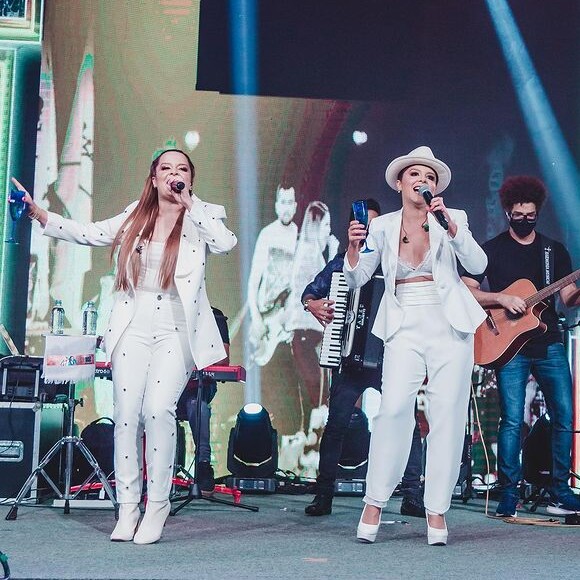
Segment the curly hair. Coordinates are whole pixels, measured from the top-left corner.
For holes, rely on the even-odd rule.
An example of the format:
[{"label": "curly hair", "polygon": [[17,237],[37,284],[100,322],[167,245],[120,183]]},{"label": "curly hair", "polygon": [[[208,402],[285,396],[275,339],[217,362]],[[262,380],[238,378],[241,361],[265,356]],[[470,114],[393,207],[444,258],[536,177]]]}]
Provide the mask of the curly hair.
[{"label": "curly hair", "polygon": [[547,196],[547,191],[543,182],[538,178],[531,176],[513,176],[507,178],[499,189],[499,193],[501,204],[504,210],[508,212],[518,203],[534,203],[538,212],[539,212]]}]

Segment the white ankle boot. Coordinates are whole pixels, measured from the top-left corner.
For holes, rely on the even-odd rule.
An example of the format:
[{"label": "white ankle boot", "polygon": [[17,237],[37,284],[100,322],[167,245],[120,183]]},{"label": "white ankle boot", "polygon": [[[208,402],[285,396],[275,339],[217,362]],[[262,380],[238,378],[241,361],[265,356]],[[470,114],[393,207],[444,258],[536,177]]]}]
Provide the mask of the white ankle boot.
[{"label": "white ankle boot", "polygon": [[129,541],[133,540],[140,515],[139,505],[136,503],[125,503],[119,505],[119,514],[118,521],[113,531],[110,536],[111,541]]},{"label": "white ankle boot", "polygon": [[149,544],[157,542],[161,536],[165,522],[170,512],[171,508],[169,500],[159,502],[153,501],[148,501],[146,507],[145,514],[141,523],[133,539],[135,544]]}]

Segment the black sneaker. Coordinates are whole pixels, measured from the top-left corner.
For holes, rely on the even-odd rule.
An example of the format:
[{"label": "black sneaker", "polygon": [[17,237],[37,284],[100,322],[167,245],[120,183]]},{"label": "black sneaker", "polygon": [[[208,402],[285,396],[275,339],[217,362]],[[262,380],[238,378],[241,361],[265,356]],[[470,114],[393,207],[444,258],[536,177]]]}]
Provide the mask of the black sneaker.
[{"label": "black sneaker", "polygon": [[305,509],[305,515],[315,516],[330,515],[332,511],[332,506],[333,496],[331,495],[317,494],[311,503]]},{"label": "black sneaker", "polygon": [[212,495],[214,491],[215,487],[214,472],[212,467],[209,462],[200,462],[197,467],[196,480],[198,486],[203,496],[204,495]]},{"label": "black sneaker", "polygon": [[403,497],[401,504],[400,511],[401,515],[409,516],[414,517],[425,518],[426,516],[425,509],[422,498],[410,497]]},{"label": "black sneaker", "polygon": [[560,516],[571,515],[576,513],[580,513],[580,498],[570,491],[569,493],[560,495],[556,498],[553,497],[547,508],[547,512],[551,514]]},{"label": "black sneaker", "polygon": [[517,517],[517,511],[518,499],[517,495],[509,494],[504,493],[501,498],[496,509],[495,516],[503,518],[513,517]]}]

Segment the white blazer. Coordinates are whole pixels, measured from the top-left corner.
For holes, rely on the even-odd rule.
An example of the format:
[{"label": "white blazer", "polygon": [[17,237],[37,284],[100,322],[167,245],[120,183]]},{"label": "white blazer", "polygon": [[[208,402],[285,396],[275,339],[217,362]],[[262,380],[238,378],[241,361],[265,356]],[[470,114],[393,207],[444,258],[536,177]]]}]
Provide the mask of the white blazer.
[{"label": "white blazer", "polygon": [[[473,238],[468,226],[467,215],[463,210],[448,209],[449,214],[458,227],[455,238],[451,238],[439,224],[431,213],[428,213],[429,237],[433,266],[433,277],[447,320],[455,330],[465,333],[473,333],[486,317],[485,313],[465,284],[461,280],[457,270],[457,258],[468,272],[483,273],[487,265],[486,254]],[[379,338],[386,341],[394,335],[403,323],[404,311],[395,294],[395,279],[397,268],[402,215],[402,210],[376,217],[369,226],[368,245],[374,252],[360,254],[358,263],[353,269],[345,256],[343,269],[348,286],[354,289],[365,284],[374,273],[380,263],[385,279],[385,292],[381,300],[372,331]]]},{"label": "white blazer", "polygon": [[[191,352],[197,368],[204,368],[223,359],[226,355],[217,325],[207,296],[205,282],[205,265],[208,250],[213,253],[224,253],[232,249],[237,243],[237,237],[223,224],[226,214],[223,206],[195,200],[190,211],[185,212],[174,280],[176,288],[184,308]],[[99,222],[83,224],[48,211],[48,221],[43,231],[44,235],[88,246],[110,246],[122,224],[136,207],[139,201],[135,201],[126,208],[123,213]],[[134,288],[127,291],[117,291],[104,340],[104,347],[109,361],[121,336],[131,321],[135,311]],[[133,246],[138,245],[138,238]]]}]

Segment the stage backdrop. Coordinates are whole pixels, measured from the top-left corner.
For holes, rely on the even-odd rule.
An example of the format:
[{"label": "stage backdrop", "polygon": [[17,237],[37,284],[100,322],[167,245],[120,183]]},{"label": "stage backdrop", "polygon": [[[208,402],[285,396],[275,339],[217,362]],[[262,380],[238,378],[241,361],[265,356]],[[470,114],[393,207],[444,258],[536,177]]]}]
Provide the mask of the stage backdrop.
[{"label": "stage backdrop", "polygon": [[[217,473],[224,473],[227,436],[244,401],[244,390],[266,407],[280,436],[280,467],[307,475],[315,475],[320,428],[325,419],[328,378],[310,354],[320,341],[321,328],[302,311],[299,298],[306,282],[343,246],[351,200],[369,197],[377,199],[385,212],[399,208],[400,201],[384,182],[384,170],[390,159],[426,144],[453,169],[453,180],[445,196],[447,206],[467,209],[475,236],[482,242],[506,227],[497,202],[497,189],[506,174],[541,173],[491,23],[474,31],[474,46],[446,55],[452,65],[446,77],[435,77],[430,50],[421,42],[411,72],[405,68],[405,54],[392,54],[405,84],[405,92],[370,102],[257,96],[235,96],[195,90],[200,1],[146,0],[125,2],[104,0],[54,0],[46,5],[39,111],[37,165],[34,193],[39,205],[82,221],[99,220],[120,212],[140,194],[153,155],[162,148],[179,147],[190,153],[196,167],[195,192],[203,199],[226,206],[228,227],[248,244],[224,257],[210,257],[206,282],[211,301],[229,317],[232,364],[245,364],[252,382],[247,385],[220,384],[213,406],[212,441]],[[62,299],[70,332],[80,332],[82,307],[87,300],[97,302],[101,332],[110,310],[113,266],[107,249],[88,249],[50,240],[33,232],[27,322],[27,353],[40,355],[54,299]],[[112,415],[111,384],[99,379],[83,388],[85,406],[76,410],[80,429],[96,417]],[[257,201],[255,215],[248,215],[248,190],[241,195],[239,145],[255,138],[255,164],[254,185],[249,197]],[[562,239],[577,234],[577,226],[560,233],[552,204],[542,217],[542,228]],[[574,120],[569,98],[557,94],[562,125]],[[424,15],[418,22],[417,39],[434,26],[433,15]],[[378,73],[369,54],[369,71],[361,73],[361,82],[372,84]],[[386,36],[397,21],[385,20]],[[552,82],[548,89],[558,86],[549,62]],[[445,53],[436,62],[445,63]]]}]

